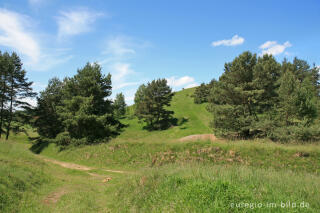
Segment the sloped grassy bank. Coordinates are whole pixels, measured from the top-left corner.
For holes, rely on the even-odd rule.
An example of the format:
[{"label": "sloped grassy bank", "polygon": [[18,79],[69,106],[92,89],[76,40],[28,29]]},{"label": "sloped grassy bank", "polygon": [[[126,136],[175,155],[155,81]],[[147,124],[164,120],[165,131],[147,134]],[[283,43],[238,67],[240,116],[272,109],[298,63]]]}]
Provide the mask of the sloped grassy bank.
[{"label": "sloped grassy bank", "polygon": [[72,148],[61,151],[54,144],[50,144],[43,150],[41,154],[64,161],[68,161],[90,166],[113,168],[124,168],[129,170],[133,170],[148,167],[155,167],[175,163],[185,164],[196,162],[211,165],[228,165],[251,166],[257,168],[272,168],[276,170],[288,169],[294,171],[304,171],[316,174],[320,174],[320,148],[318,144],[298,145],[286,145],[278,144],[268,141],[219,141],[211,142],[207,141],[183,142],[155,142],[151,143],[147,142],[137,142],[133,143],[124,141],[115,143],[103,144],[92,146],[86,146],[78,148]]},{"label": "sloped grassy bank", "polygon": [[317,212],[320,208],[320,197],[319,193],[320,187],[320,176],[307,173],[298,173],[286,170],[278,171],[271,169],[261,169],[244,166],[215,165],[213,166],[192,164],[184,166],[178,165],[172,165],[146,170],[140,175],[130,178],[125,185],[121,186],[115,194],[115,198],[113,208],[117,209],[121,212]]}]

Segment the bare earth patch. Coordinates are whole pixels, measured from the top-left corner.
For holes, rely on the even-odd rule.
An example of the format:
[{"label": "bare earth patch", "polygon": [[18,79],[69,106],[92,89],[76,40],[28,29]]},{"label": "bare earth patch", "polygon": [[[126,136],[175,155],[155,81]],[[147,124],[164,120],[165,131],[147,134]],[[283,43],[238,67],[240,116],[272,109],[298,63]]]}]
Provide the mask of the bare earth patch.
[{"label": "bare earth patch", "polygon": [[70,163],[59,161],[52,159],[45,158],[41,157],[44,161],[54,163],[52,164],[56,164],[66,168],[79,170],[86,171],[87,171],[94,169],[86,166],[85,166],[72,163]]},{"label": "bare earth patch", "polygon": [[61,189],[59,190],[54,192],[47,196],[43,201],[44,204],[48,205],[52,205],[56,204],[63,195],[67,193],[66,189]]},{"label": "bare earth patch", "polygon": [[[89,171],[95,169],[97,168],[95,168],[86,166],[77,164],[60,161],[53,159],[48,158],[38,155],[37,156],[47,162],[53,163],[54,164],[59,165],[66,168],[78,170],[85,171]],[[109,172],[118,173],[126,174],[131,173],[126,171],[115,170],[100,168],[101,170]],[[88,173],[92,176],[99,176],[98,174],[90,173]]]},{"label": "bare earth patch", "polygon": [[215,141],[217,138],[213,135],[215,134],[198,134],[196,135],[190,135],[179,139],[179,141],[183,142],[190,141],[206,140]]}]

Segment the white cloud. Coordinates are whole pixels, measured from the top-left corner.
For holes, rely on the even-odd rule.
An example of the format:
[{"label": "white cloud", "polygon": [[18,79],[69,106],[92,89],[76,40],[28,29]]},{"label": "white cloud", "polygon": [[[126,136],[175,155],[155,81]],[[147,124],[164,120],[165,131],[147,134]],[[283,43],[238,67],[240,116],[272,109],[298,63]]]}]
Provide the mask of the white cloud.
[{"label": "white cloud", "polygon": [[261,55],[267,54],[278,55],[282,53],[288,48],[292,46],[292,44],[288,41],[284,42],[283,44],[279,44],[275,41],[268,41],[258,47],[261,49]]},{"label": "white cloud", "polygon": [[132,46],[130,39],[126,37],[122,36],[117,36],[117,37],[109,39],[107,42],[107,46],[105,52],[104,50],[104,54],[110,54],[114,56],[123,56],[129,54],[134,54],[136,53]]},{"label": "white cloud", "polygon": [[231,39],[227,40],[220,40],[212,42],[212,46],[214,46],[214,47],[223,45],[224,46],[234,46],[243,44],[245,40],[244,38],[237,35],[234,35]]},{"label": "white cloud", "polygon": [[107,70],[112,73],[112,77],[113,89],[116,90],[131,86],[135,86],[141,83],[141,81],[128,81],[129,77],[137,74],[131,67],[130,58],[136,55],[136,49],[145,48],[149,43],[136,41],[129,37],[120,35],[122,36],[117,36],[109,38],[105,43],[105,48],[102,53],[106,57],[98,62],[98,63],[102,65],[107,65]]},{"label": "white cloud", "polygon": [[76,9],[78,10],[68,11],[61,11],[59,17],[57,17],[58,31],[58,35],[59,37],[76,35],[79,34],[91,31],[92,29],[92,25],[98,17],[102,16],[104,14],[100,13],[92,12],[86,9]]},{"label": "white cloud", "polygon": [[112,69],[113,79],[114,81],[118,82],[125,78],[126,77],[130,74],[134,73],[134,72],[130,67],[131,65],[127,63],[118,63],[114,64]]},{"label": "white cloud", "polygon": [[113,86],[113,89],[116,90],[130,86],[135,86],[140,84],[140,82],[125,82],[123,83],[117,84]]},{"label": "white cloud", "polygon": [[32,107],[36,107],[37,105],[37,99],[35,98],[28,97],[26,98],[21,99],[21,101],[24,101],[31,105]]},{"label": "white cloud", "polygon": [[175,91],[182,88],[189,88],[194,87],[199,85],[196,83],[194,78],[189,76],[185,76],[178,78],[175,76],[171,76],[173,77],[167,78],[168,85],[172,87],[174,91]]},{"label": "white cloud", "polygon": [[174,87],[184,86],[184,85],[192,83],[195,81],[193,77],[188,76],[184,76],[180,78],[178,78],[174,76],[173,76],[169,78],[167,78],[168,85]]},{"label": "white cloud", "polygon": [[121,35],[109,37],[104,44],[104,49],[102,52],[103,59],[98,62],[100,64],[105,66],[107,71],[111,73],[112,77],[113,92],[112,97],[113,99],[118,92],[123,92],[127,104],[133,104],[134,96],[138,86],[146,81],[145,79],[135,79],[139,74],[132,67],[131,61],[137,54],[137,50],[141,50],[150,46],[150,43],[142,41],[127,36]]},{"label": "white cloud", "polygon": [[22,15],[5,9],[0,9],[0,46],[4,46],[10,48],[10,50],[16,51],[21,57],[27,70],[43,71],[52,68],[52,67],[70,60],[73,57],[67,54],[67,50],[63,49],[63,50],[55,48],[54,49],[44,48],[40,45],[41,40],[34,35],[42,33],[37,32],[32,28],[34,24],[32,19],[27,16]]},{"label": "white cloud", "polygon": [[268,41],[266,42],[259,47],[260,49],[264,49],[268,48],[277,44],[277,42],[275,41]]},{"label": "white cloud", "polygon": [[131,64],[127,63],[123,63],[119,62],[120,63],[115,63],[110,65],[108,70],[110,71],[112,76],[112,80],[113,90],[118,90],[126,87],[139,85],[142,82],[128,82],[127,80],[130,75],[135,74],[134,70],[131,68]]},{"label": "white cloud", "polygon": [[190,84],[184,87],[187,89],[188,88],[192,88],[200,85],[197,83],[193,83],[191,84]]},{"label": "white cloud", "polygon": [[40,54],[40,48],[33,34],[25,28],[29,25],[28,17],[20,15],[20,14],[3,9],[0,9],[0,45],[12,48],[16,51],[25,55],[29,57],[33,62],[37,62],[39,58]]}]

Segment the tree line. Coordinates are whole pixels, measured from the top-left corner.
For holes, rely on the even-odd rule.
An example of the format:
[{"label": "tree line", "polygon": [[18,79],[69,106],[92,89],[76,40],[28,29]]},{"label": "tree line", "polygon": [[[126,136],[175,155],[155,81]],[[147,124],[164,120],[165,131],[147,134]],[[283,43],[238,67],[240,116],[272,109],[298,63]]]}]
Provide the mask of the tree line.
[{"label": "tree line", "polygon": [[[112,88],[111,83],[111,74],[105,75],[102,74],[100,65],[88,63],[84,67],[78,70],[77,74],[70,78],[64,78],[62,81],[57,78],[52,78],[49,82],[45,90],[41,92],[37,100],[37,106],[34,111],[35,119],[33,124],[42,138],[51,140],[61,147],[66,147],[70,145],[74,145],[91,144],[105,142],[110,138],[119,134],[124,125],[119,121],[126,113],[127,109],[124,96],[122,93],[117,94],[114,102],[110,98]],[[162,129],[166,128],[173,112],[165,109],[165,106],[169,106],[173,94],[165,79],[159,79],[151,82],[146,85],[141,85],[137,91],[135,97],[135,115],[140,119],[146,122],[146,126],[149,130]]]},{"label": "tree line", "polygon": [[29,81],[26,75],[26,71],[22,67],[22,63],[20,58],[15,52],[11,53],[6,52],[2,53],[0,50],[0,138],[4,133],[7,140],[11,131],[19,131],[19,128],[24,124],[18,121],[21,121],[17,115],[19,114],[18,111],[30,109],[31,105],[28,103],[27,98],[36,96],[36,93],[32,90],[31,86],[33,82]]},{"label": "tree line", "polygon": [[[320,140],[320,101],[319,69],[314,66],[310,66],[306,61],[296,58],[292,62],[285,60],[280,63],[271,55],[258,56],[250,52],[243,52],[231,62],[225,64],[224,72],[218,80],[214,79],[207,84],[202,84],[196,88],[193,96],[195,104],[207,103],[207,110],[212,113],[212,120],[211,125],[214,133],[218,136],[230,138],[248,138],[265,137],[278,141],[301,140],[305,141]],[[22,67],[22,62],[16,53],[0,53],[0,138],[4,132],[7,139],[11,131],[15,131],[25,123],[31,124],[37,131],[41,139],[50,140],[62,147],[73,145],[91,144],[104,142],[119,134],[124,126],[120,121],[126,114],[127,108],[123,93],[117,94],[115,100],[111,101],[112,85],[110,73],[104,76],[101,66],[96,63],[87,63],[84,67],[77,70],[77,74],[71,77],[67,77],[62,80],[55,78],[50,79],[48,85],[37,97],[37,105],[33,110],[25,99],[36,96],[31,87],[32,83],[26,76],[26,72]],[[157,79],[140,86],[135,93],[134,105],[129,108],[134,110],[134,116],[146,124],[145,128],[149,130],[163,130],[175,124],[173,116],[174,112],[169,109],[172,98],[174,94],[168,85],[166,79]]]},{"label": "tree line", "polygon": [[319,96],[320,92],[319,81],[319,70],[316,66],[311,67],[306,61],[296,58],[291,62],[285,59],[282,63],[277,62],[273,56],[269,55],[258,56],[249,52],[244,52],[231,62],[225,64],[224,72],[220,77],[218,81],[213,80],[208,84],[203,84],[195,90],[194,97],[195,103],[199,103],[208,102],[208,109],[212,114],[213,119],[211,125],[215,134],[219,136],[231,138],[245,138],[266,137],[277,141],[303,140],[301,141],[320,140],[320,128],[319,111],[320,107]]},{"label": "tree line", "polygon": [[35,120],[33,124],[36,128],[40,136],[45,139],[51,139],[61,147],[65,147],[71,145],[91,144],[104,142],[114,136],[118,135],[123,126],[118,119],[125,114],[125,103],[123,94],[117,94],[114,104],[110,98],[112,92],[111,79],[111,74],[104,75],[101,70],[101,66],[96,63],[88,63],[82,68],[77,70],[77,74],[72,77],[67,77],[62,80],[57,78],[53,78],[49,81],[48,85],[44,91],[40,92],[35,110]]},{"label": "tree line", "polygon": [[[22,67],[22,62],[16,53],[0,53],[0,138],[4,132],[7,139],[8,139],[10,132],[15,131],[27,124],[31,125],[37,132],[39,136],[38,142],[46,141],[55,143],[62,148],[72,145],[75,146],[86,144],[92,144],[104,142],[119,134],[124,126],[119,120],[125,116],[127,109],[123,93],[117,94],[114,101],[110,98],[112,91],[112,85],[110,73],[106,75],[102,74],[102,69],[100,65],[96,63],[87,63],[84,67],[77,70],[77,74],[71,77],[66,77],[61,80],[55,77],[49,80],[47,87],[37,95],[37,106],[33,107],[29,104],[26,98],[36,97],[37,93],[33,92],[31,86],[33,82],[29,81],[26,77],[26,72]],[[136,109],[135,114],[138,118],[144,120],[150,130],[166,128],[165,127],[173,112],[167,110],[163,107],[170,105],[171,98],[173,94],[165,79],[159,79],[140,87],[137,92],[135,100]]]}]

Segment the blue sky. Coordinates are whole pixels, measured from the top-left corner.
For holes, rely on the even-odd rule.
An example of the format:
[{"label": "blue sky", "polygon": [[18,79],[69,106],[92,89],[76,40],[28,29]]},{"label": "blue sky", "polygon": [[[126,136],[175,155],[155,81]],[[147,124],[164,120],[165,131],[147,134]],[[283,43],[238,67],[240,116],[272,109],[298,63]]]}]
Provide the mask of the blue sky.
[{"label": "blue sky", "polygon": [[0,50],[5,51],[16,51],[22,58],[30,80],[34,81],[34,90],[39,91],[44,89],[49,79],[55,76],[61,78],[74,75],[78,69],[84,66],[88,62],[96,62],[102,65],[104,74],[110,72],[113,78],[113,95],[120,92],[124,93],[128,104],[132,103],[135,91],[139,85],[156,78],[166,78],[174,90],[191,87],[218,77],[222,74],[224,63],[230,61],[240,53],[247,50],[260,54],[271,53],[280,61],[285,57],[290,60],[295,56],[305,60],[312,64],[320,65],[320,1],[314,0],[297,1],[293,0],[261,1],[244,0],[240,1],[223,1],[153,0],[129,0],[125,1],[119,0],[70,0],[66,1],[44,0],[0,0]]}]

